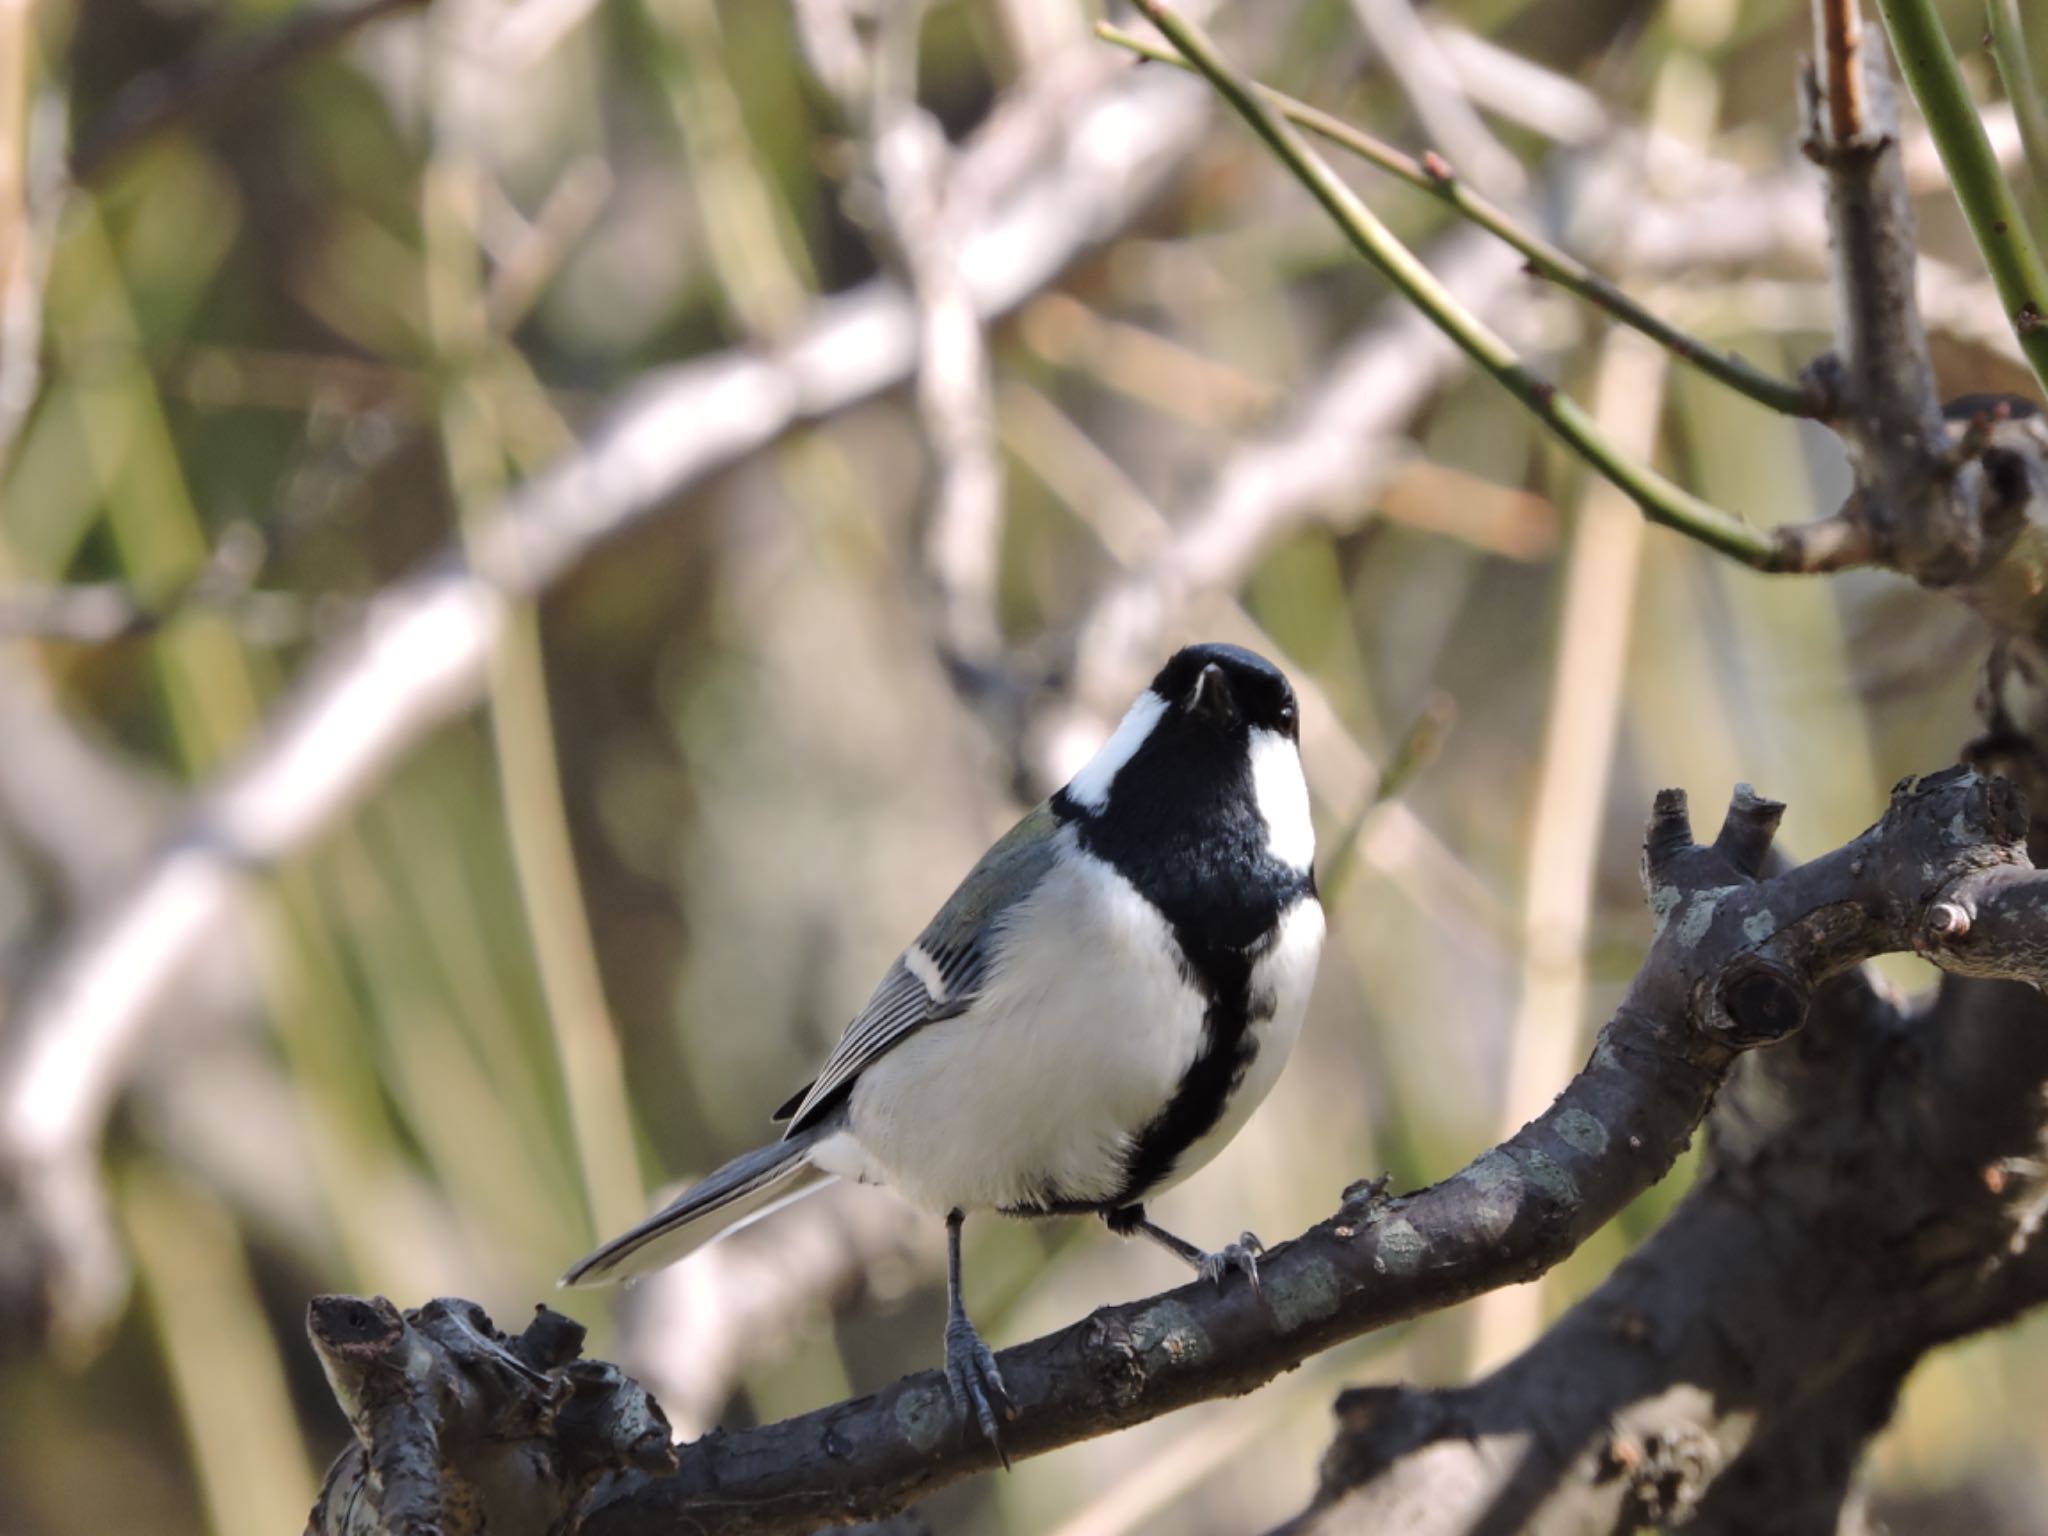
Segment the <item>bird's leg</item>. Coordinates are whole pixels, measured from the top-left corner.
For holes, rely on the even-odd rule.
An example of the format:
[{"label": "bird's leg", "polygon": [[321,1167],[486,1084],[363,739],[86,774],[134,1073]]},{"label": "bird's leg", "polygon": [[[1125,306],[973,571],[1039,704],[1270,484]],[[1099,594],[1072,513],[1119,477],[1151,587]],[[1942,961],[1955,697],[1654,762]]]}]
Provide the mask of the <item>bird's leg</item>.
[{"label": "bird's leg", "polygon": [[947,1215],[949,1317],[945,1334],[945,1373],[952,1404],[963,1420],[976,1419],[1006,1470],[1010,1465],[998,1431],[997,1406],[1007,1418],[1015,1412],[993,1356],[979,1336],[965,1310],[961,1271],[961,1234],[965,1215],[956,1209]]},{"label": "bird's leg", "polygon": [[1142,1205],[1132,1205],[1104,1213],[1104,1219],[1111,1231],[1121,1236],[1140,1235],[1148,1238],[1193,1267],[1199,1277],[1220,1286],[1229,1272],[1236,1270],[1246,1276],[1255,1295],[1264,1299],[1257,1259],[1266,1250],[1256,1235],[1247,1231],[1236,1241],[1213,1253],[1205,1251],[1151,1222],[1145,1215]]}]

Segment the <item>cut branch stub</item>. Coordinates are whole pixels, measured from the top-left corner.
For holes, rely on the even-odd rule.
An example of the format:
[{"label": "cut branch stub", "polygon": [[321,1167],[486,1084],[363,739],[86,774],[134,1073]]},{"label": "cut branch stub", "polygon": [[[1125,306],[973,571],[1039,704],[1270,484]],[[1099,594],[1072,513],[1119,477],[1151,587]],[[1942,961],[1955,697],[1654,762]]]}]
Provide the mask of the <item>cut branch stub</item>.
[{"label": "cut branch stub", "polygon": [[2048,942],[2038,938],[2048,914],[2048,879],[2027,864],[2025,807],[2011,785],[1962,770],[1901,781],[1879,823],[1834,853],[1762,881],[1716,889],[1715,862],[1683,849],[1664,860],[1670,907],[1631,999],[1641,1003],[1660,970],[1694,965],[1713,977],[1695,1035],[1731,1048],[1811,1010],[1802,1044],[1757,1061],[1720,1091],[1703,1178],[1654,1237],[1523,1355],[1473,1385],[1345,1399],[1315,1506],[1284,1530],[1291,1536],[1388,1529],[1442,1536],[1481,1530],[1549,1535],[1681,1525],[1718,1532],[1833,1528],[1858,1450],[1891,1411],[1901,1377],[1923,1350],[2040,1299],[2039,1195],[2021,1184],[2039,1165],[2040,1085],[2048,1068],[2039,1012],[2007,988],[1945,987],[1932,1013],[1905,1013],[1852,960],[1909,941],[1953,971],[2048,976]]},{"label": "cut branch stub", "polygon": [[1942,944],[1955,945],[1969,929],[1968,901],[1985,871],[2027,868],[2024,846],[2027,822],[2024,800],[2009,782],[1958,768],[1897,784],[1883,819],[1849,844],[1805,867],[1759,880],[1783,807],[1740,784],[1713,846],[1683,844],[1682,804],[1674,794],[1660,795],[1644,856],[1657,944],[1667,964],[1644,970],[1684,980],[1694,1023],[1715,1042],[1734,1051],[1774,1043],[1800,1027],[1815,987],[1829,977],[1878,952],[1918,949],[1944,964]]},{"label": "cut branch stub", "polygon": [[[1806,865],[1758,878],[1777,809],[1750,790],[1738,790],[1715,846],[1693,844],[1682,793],[1658,795],[1643,858],[1658,930],[1640,972],[1579,1073],[1537,1119],[1435,1185],[1396,1197],[1356,1184],[1333,1215],[1262,1259],[1263,1294],[1199,1283],[1106,1309],[1056,1334],[1002,1351],[999,1365],[1020,1411],[1004,1436],[1014,1457],[1027,1457],[1207,1399],[1245,1392],[1337,1342],[1545,1272],[1663,1175],[1688,1143],[1742,1048],[1796,1028],[1819,981],[1875,955],[1924,943],[1927,912],[1942,901],[1977,901],[1976,941],[2006,877],[2025,869],[2025,811],[2010,786],[1960,769],[1901,784],[1882,820],[1848,844]],[[551,1518],[588,1536],[639,1536],[713,1526],[724,1536],[776,1536],[889,1513],[995,1463],[995,1453],[952,1409],[942,1377],[932,1371],[786,1421],[706,1436],[678,1450],[673,1470],[638,1470],[657,1448],[645,1396],[599,1367],[548,1366],[560,1392],[536,1415],[532,1383],[497,1357],[524,1342],[502,1340],[467,1303],[417,1313],[376,1358],[402,1367],[381,1375],[432,1389],[369,1401],[372,1445],[393,1425],[432,1448],[469,1499],[488,1474],[523,1473],[531,1491],[489,1526],[493,1536],[548,1532]],[[357,1451],[333,1474],[321,1508],[336,1512],[371,1487]],[[577,1484],[576,1446],[599,1448],[617,1470],[594,1484]],[[1351,1402],[1361,1426],[1399,1406],[1395,1398]],[[450,1495],[445,1536],[481,1530]],[[405,1401],[430,1404],[438,1417],[414,1427],[401,1416]],[[1668,1480],[1662,1470],[1631,1493],[1644,1509]],[[320,1536],[368,1536],[340,1520],[314,1527]],[[499,1444],[500,1426],[532,1422],[531,1436]],[[568,1405],[588,1373],[595,1400]],[[1446,1487],[1433,1481],[1421,1497],[1441,1503]],[[470,1390],[510,1405],[469,1404]]]},{"label": "cut branch stub", "polygon": [[1777,1043],[1805,1023],[1812,990],[1805,976],[1760,952],[1736,957],[1724,970],[1715,990],[1714,1003],[1706,1023],[1737,1049]]},{"label": "cut branch stub", "polygon": [[583,1501],[606,1474],[623,1469],[654,1474],[674,1467],[668,1424],[653,1400],[613,1365],[579,1360],[584,1329],[543,1307],[519,1337],[503,1336],[474,1302],[441,1298],[403,1316],[388,1300],[325,1295],[309,1305],[308,1333],[357,1440],[332,1467],[308,1525],[313,1536],[367,1536],[371,1532],[432,1536],[541,1536],[570,1527]]},{"label": "cut branch stub", "polygon": [[1667,788],[1656,792],[1644,846],[1643,865],[1646,892],[1655,908],[1655,891],[1659,876],[1666,872],[1678,855],[1693,847],[1687,796],[1683,789]]},{"label": "cut branch stub", "polygon": [[1784,803],[1760,796],[1748,783],[1738,783],[1714,846],[1716,851],[1740,872],[1753,878],[1760,875],[1785,809]]},{"label": "cut branch stub", "polygon": [[[1513,1136],[1429,1188],[1389,1197],[1357,1184],[1336,1214],[1263,1259],[1264,1304],[1241,1288],[1190,1287],[1111,1308],[1047,1338],[1002,1351],[999,1364],[1020,1410],[1004,1437],[1020,1459],[1207,1398],[1246,1391],[1339,1340],[1543,1273],[1672,1166],[1743,1046],[1781,1037],[1801,1020],[1817,980],[1879,953],[1911,947],[1922,909],[1964,875],[2019,858],[2008,790],[1964,773],[1907,784],[1885,817],[1852,843],[1813,863],[1759,879],[1742,866],[1762,863],[1777,810],[1752,791],[1739,791],[1715,846],[1693,844],[1683,793],[1657,796],[1643,863],[1659,930],[1640,973],[1582,1069],[1551,1106]],[[682,1449],[673,1475],[611,1480],[587,1519],[588,1536],[642,1536],[714,1517],[722,1536],[771,1536],[848,1518],[875,1518],[995,1462],[993,1452],[950,1411],[940,1377],[923,1372],[872,1395],[785,1421],[707,1437]],[[1388,1409],[1387,1400],[1350,1400],[1361,1419]]]}]

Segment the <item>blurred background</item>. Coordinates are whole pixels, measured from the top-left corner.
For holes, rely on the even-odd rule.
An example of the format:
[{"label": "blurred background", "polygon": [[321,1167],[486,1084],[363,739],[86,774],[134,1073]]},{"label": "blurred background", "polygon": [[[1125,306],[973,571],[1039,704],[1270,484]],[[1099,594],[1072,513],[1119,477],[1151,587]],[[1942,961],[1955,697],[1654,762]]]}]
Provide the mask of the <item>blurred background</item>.
[{"label": "blurred background", "polygon": [[[1784,846],[1820,852],[1873,820],[1893,779],[1948,764],[1969,735],[1981,640],[1955,606],[1886,578],[1759,578],[1641,521],[1431,338],[1202,85],[1095,39],[1101,6],[1053,0],[355,0],[0,0],[0,1122],[8,1326],[0,1354],[0,1533],[294,1532],[347,1431],[302,1336],[306,1299],[324,1291],[473,1297],[515,1331],[537,1301],[571,1312],[691,1430],[802,1411],[939,1361],[940,1233],[872,1190],[827,1195],[630,1294],[554,1291],[554,1276],[667,1187],[749,1145],[983,845],[1080,761],[1175,644],[1232,637],[1274,655],[1300,683],[1332,935],[1303,1047],[1266,1108],[1219,1161],[1154,1212],[1204,1244],[1300,1231],[1358,1177],[1441,1178],[1548,1102],[1632,974],[1649,934],[1634,867],[1651,791],[1682,784],[1707,825],[1738,778],[1790,803]],[[1456,169],[1668,315],[1786,377],[1827,344],[1833,321],[1815,181],[1798,156],[1794,77],[1809,21],[1795,0],[1265,0],[1207,8],[1219,39],[1258,76]],[[1462,1380],[1508,1357],[1649,1231],[1690,1177],[1685,1166],[1545,1281],[1346,1346],[1266,1388],[954,1489],[930,1510],[938,1530],[1102,1535],[1261,1529],[1307,1497],[1341,1383]],[[1702,494],[1765,525],[1830,511],[1848,484],[1836,443],[1700,380],[1559,294],[1424,195],[1347,165],[1367,199],[1466,299],[1638,451]],[[2048,1490],[2048,1330],[2038,1323],[1937,1355],[1917,1375],[1871,1470],[1894,1531],[2038,1529]],[[998,1348],[1185,1279],[1169,1259],[1084,1221],[969,1224],[971,1309]],[[2025,388],[2025,376],[1925,145],[1909,144],[1944,393]],[[1949,9],[2001,148],[2014,136],[1962,0]],[[24,1256],[49,1250],[58,1293],[22,1302]]]}]

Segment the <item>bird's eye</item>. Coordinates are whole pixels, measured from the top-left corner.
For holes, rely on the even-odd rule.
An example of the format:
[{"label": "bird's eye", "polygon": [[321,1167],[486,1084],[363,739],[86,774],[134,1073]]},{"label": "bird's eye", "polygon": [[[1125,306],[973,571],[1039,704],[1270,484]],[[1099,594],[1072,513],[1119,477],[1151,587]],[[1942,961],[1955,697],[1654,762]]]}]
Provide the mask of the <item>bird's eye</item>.
[{"label": "bird's eye", "polygon": [[1296,706],[1290,702],[1282,705],[1279,714],[1280,721],[1286,725],[1292,725],[1296,722],[1297,713]]}]

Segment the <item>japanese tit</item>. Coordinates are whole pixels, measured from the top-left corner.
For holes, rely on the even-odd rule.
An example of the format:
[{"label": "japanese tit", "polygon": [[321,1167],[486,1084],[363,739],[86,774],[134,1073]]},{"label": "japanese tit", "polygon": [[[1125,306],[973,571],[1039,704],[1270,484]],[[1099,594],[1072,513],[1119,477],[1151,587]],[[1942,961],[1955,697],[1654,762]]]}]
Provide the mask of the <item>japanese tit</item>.
[{"label": "japanese tit", "polygon": [[1147,1221],[1143,1202],[1206,1164],[1272,1088],[1300,1030],[1325,930],[1312,868],[1314,846],[1292,688],[1262,657],[1228,644],[1185,647],[1168,661],[1093,759],[988,850],[929,926],[896,960],[813,1081],[779,1109],[783,1138],[724,1165],[651,1218],[576,1263],[564,1286],[627,1278],[676,1260],[720,1234],[835,1177],[886,1185],[947,1222],[950,1279],[945,1372],[957,1412],[973,1415],[1000,1452],[995,1407],[1010,1407],[997,1365],[963,1310],[959,1238],[966,1213],[1100,1214],[1113,1232],[1150,1237],[1218,1284],[1235,1268],[1257,1288],[1256,1237],[1209,1254]]}]

